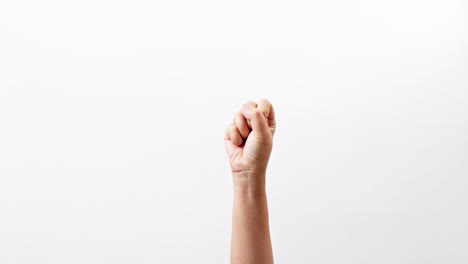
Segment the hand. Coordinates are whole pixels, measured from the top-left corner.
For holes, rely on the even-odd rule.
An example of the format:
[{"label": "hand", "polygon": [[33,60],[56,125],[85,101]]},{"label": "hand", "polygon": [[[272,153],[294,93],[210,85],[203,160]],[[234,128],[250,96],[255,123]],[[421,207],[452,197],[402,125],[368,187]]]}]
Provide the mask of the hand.
[{"label": "hand", "polygon": [[266,99],[262,99],[257,103],[253,101],[249,101],[242,106],[241,110],[235,113],[232,123],[226,128],[224,137],[226,150],[233,175],[239,175],[247,173],[250,175],[265,175],[273,143],[273,138],[276,128],[275,114],[272,104]]}]

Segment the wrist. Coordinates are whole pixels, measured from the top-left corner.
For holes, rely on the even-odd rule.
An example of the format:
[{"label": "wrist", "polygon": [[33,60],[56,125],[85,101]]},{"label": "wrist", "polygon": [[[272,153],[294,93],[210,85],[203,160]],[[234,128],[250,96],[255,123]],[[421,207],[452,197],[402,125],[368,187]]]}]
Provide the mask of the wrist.
[{"label": "wrist", "polygon": [[235,195],[236,194],[262,195],[265,195],[266,191],[265,184],[265,180],[266,172],[262,171],[261,172],[255,171],[240,171],[238,172],[232,172],[233,186]]}]

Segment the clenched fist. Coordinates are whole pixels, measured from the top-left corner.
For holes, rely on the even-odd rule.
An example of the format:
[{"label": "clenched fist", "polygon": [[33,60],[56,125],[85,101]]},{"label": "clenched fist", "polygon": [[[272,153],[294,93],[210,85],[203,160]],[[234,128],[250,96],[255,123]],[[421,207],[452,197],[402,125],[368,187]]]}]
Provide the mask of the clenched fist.
[{"label": "clenched fist", "polygon": [[272,104],[266,99],[262,99],[257,102],[249,101],[243,105],[240,111],[236,112],[233,119],[233,123],[229,124],[225,131],[224,141],[233,176],[244,177],[261,177],[265,175],[270,155],[272,150],[273,138],[276,128],[275,114]]}]

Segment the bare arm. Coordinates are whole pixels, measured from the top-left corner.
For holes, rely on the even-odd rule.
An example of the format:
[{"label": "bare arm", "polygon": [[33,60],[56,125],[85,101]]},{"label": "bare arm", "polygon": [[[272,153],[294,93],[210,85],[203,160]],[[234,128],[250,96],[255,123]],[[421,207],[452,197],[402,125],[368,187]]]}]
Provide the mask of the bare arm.
[{"label": "bare arm", "polygon": [[[266,192],[257,186],[254,186],[247,180],[240,183],[235,183],[234,190],[234,200],[232,222],[231,264],[243,263],[273,263],[272,247],[270,239],[268,215],[267,201]],[[234,176],[249,178],[262,176],[260,175],[244,175]]]},{"label": "bare arm", "polygon": [[227,127],[225,137],[226,149],[232,170],[234,194],[232,222],[231,264],[273,264],[273,256],[269,228],[267,199],[265,185],[265,179],[268,162],[272,148],[273,138],[276,127],[274,112],[272,105],[267,99],[261,99],[258,104],[252,101],[247,102],[234,117],[234,122]]}]

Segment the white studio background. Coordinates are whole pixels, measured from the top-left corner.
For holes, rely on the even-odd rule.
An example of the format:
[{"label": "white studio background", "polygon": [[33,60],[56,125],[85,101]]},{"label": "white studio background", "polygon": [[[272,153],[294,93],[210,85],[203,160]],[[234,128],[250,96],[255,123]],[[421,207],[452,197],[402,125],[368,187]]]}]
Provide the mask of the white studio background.
[{"label": "white studio background", "polygon": [[468,263],[468,5],[464,0],[331,1],[67,1],[21,1],[5,0],[0,2],[0,264],[51,263],[229,263],[232,191],[229,167],[224,150],[224,129],[231,122],[234,112],[247,100],[270,99],[277,112],[278,127],[268,173],[268,186],[272,239],[276,263],[364,264],[447,263]]}]

